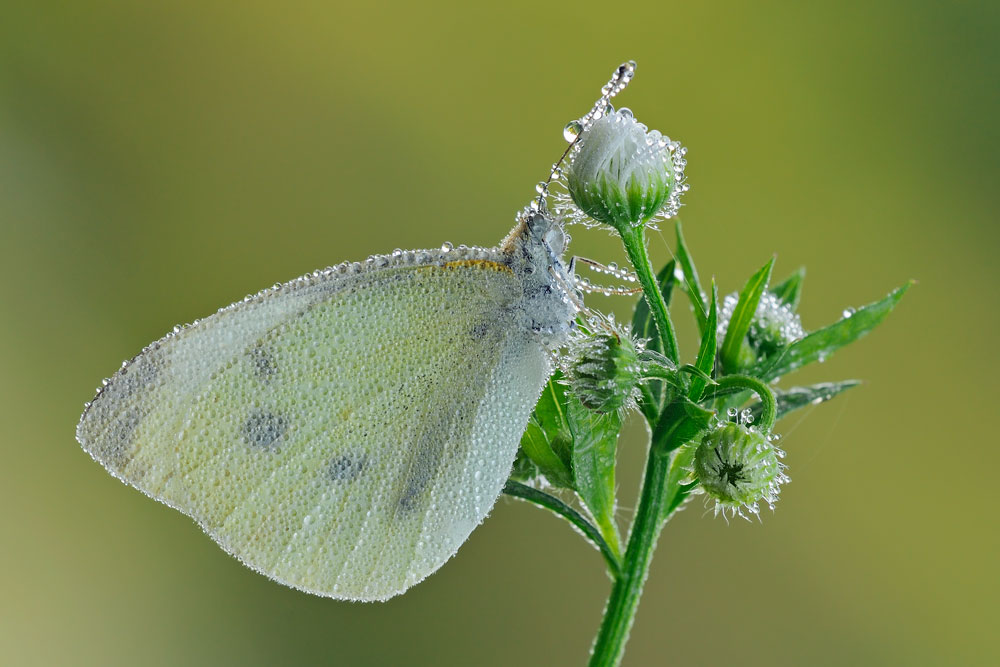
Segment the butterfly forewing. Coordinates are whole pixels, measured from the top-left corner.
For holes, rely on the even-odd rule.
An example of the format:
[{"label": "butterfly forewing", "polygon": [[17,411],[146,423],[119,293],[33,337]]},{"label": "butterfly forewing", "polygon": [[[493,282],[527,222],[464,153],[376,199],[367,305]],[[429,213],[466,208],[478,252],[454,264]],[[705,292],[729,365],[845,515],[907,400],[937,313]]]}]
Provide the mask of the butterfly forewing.
[{"label": "butterfly forewing", "polygon": [[525,328],[516,306],[524,286],[500,259],[391,267],[297,281],[239,303],[149,347],[111,380],[85,413],[77,433],[86,450],[123,480],[192,516],[225,549],[254,568],[286,584],[335,598],[382,599],[399,593],[431,573],[450,557],[492,506],[508,474],[522,430],[549,371],[548,356]]}]

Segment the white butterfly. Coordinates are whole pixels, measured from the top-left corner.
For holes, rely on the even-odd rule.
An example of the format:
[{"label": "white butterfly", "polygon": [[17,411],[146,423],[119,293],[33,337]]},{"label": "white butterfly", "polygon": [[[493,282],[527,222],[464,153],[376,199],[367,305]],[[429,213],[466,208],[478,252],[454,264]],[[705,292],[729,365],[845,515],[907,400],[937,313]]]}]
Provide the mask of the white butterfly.
[{"label": "white butterfly", "polygon": [[405,591],[448,561],[493,506],[509,474],[530,413],[552,370],[552,351],[565,342],[578,308],[572,270],[561,261],[567,240],[560,225],[541,212],[527,213],[499,247],[399,252],[310,274],[247,298],[150,345],[105,383],[83,414],[76,433],[83,448],[118,478],[192,517],[230,554],[278,582],[320,595],[344,599],[383,600]]}]

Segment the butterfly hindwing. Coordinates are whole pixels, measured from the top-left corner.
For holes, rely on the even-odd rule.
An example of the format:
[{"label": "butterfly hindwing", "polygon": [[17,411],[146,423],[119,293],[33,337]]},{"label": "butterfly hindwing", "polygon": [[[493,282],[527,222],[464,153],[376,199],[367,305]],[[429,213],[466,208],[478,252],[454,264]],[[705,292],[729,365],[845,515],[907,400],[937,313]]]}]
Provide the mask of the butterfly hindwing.
[{"label": "butterfly hindwing", "polygon": [[92,403],[77,432],[86,450],[123,480],[195,518],[220,545],[252,567],[284,583],[324,595],[357,599],[385,599],[423,579],[452,555],[493,504],[509,472],[521,433],[549,369],[547,356],[526,331],[514,305],[523,296],[521,282],[499,261],[480,260],[366,270],[360,273],[290,283],[230,307],[151,346],[116,375]]}]

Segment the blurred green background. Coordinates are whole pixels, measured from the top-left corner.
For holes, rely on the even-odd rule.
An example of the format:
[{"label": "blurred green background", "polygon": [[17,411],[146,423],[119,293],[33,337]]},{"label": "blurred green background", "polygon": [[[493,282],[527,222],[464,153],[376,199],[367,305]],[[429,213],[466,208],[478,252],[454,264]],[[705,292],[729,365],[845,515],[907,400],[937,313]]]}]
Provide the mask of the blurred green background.
[{"label": "blurred green background", "polygon": [[[996,375],[1000,58],[1000,4],[987,2],[527,3],[486,4],[88,2],[5,2],[0,29],[0,399],[4,428],[0,474],[0,662],[7,664],[99,664],[578,665],[584,662],[609,588],[600,559],[565,523],[524,503],[504,498],[451,562],[411,592],[386,604],[351,604],[307,596],[253,574],[217,548],[190,520],[111,479],[73,440],[75,421],[99,380],[164,332],[268,285],[334,263],[392,249],[498,242],[563,147],[562,125],[587,111],[613,67],[628,57],[640,63],[635,83],[617,102],[691,149],[683,220],[700,270],[732,292],[775,251],[778,277],[808,265],[803,322],[815,329],[913,277],[920,281],[882,329],[796,380],[863,378],[868,382],[844,397],[780,423],[793,481],[762,525],[711,520],[697,500],[665,528],[626,657],[626,665],[997,665],[998,582]],[[636,427],[622,447],[621,517],[632,514],[644,434]],[[574,253],[621,262],[618,244],[602,231],[574,229]],[[670,258],[670,233],[650,238],[657,265]],[[686,354],[696,351],[685,307],[676,307]],[[627,317],[630,298],[592,300]]]}]

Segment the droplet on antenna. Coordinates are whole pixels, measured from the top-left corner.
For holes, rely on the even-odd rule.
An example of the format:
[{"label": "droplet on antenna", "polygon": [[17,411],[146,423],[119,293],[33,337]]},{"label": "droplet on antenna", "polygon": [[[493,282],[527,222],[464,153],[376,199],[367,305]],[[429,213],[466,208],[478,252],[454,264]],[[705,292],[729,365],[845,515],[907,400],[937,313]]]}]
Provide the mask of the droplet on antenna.
[{"label": "droplet on antenna", "polygon": [[576,140],[583,130],[583,125],[577,120],[575,120],[570,122],[564,127],[563,136],[566,141],[571,143]]}]

